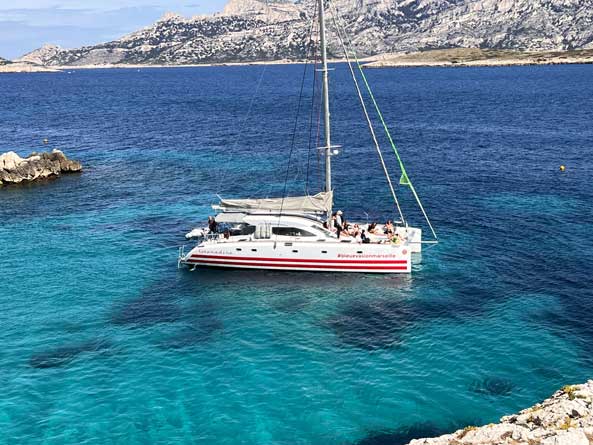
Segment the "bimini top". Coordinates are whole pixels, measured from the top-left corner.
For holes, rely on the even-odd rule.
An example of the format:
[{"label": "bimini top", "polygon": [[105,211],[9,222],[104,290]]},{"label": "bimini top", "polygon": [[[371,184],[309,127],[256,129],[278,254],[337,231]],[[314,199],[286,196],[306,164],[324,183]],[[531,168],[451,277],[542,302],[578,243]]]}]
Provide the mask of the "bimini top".
[{"label": "bimini top", "polygon": [[321,192],[313,196],[307,196],[276,198],[252,199],[221,199],[219,209],[223,211],[231,212],[246,211],[271,212],[270,213],[281,212],[316,213],[326,213],[332,208],[333,192]]}]

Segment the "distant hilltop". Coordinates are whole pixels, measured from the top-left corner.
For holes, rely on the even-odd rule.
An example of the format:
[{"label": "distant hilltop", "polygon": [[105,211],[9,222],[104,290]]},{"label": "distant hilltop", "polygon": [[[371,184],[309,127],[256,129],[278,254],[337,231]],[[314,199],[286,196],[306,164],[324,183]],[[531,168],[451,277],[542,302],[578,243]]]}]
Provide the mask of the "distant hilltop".
[{"label": "distant hilltop", "polygon": [[[384,53],[396,53],[431,49],[468,48],[537,51],[593,49],[593,0],[332,0],[346,24],[355,48],[360,56],[372,56]],[[64,49],[54,45],[46,45],[22,57],[18,61],[47,66],[164,65],[176,65],[287,60],[298,60],[306,57],[311,15],[315,12],[315,0],[301,0],[295,3],[288,1],[230,0],[222,12],[214,15],[188,18],[169,13],[154,24],[114,41],[75,49]],[[334,38],[329,50],[332,57],[342,57]],[[333,28],[330,18],[328,28]]]}]

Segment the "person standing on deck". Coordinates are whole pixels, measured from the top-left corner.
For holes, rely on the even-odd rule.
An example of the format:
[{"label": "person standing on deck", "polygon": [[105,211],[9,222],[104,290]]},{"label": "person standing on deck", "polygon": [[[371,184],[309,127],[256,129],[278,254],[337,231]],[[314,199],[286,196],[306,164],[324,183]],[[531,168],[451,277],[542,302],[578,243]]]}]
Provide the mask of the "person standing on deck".
[{"label": "person standing on deck", "polygon": [[340,210],[339,209],[336,213],[336,224],[341,227],[343,228],[343,221],[344,223],[343,212]]}]

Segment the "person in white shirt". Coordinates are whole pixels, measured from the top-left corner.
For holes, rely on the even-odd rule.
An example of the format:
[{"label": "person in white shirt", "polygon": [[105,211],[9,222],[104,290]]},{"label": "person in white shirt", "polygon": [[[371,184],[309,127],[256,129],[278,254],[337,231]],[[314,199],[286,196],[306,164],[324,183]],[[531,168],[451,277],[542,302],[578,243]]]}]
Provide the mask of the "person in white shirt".
[{"label": "person in white shirt", "polygon": [[340,210],[339,209],[336,213],[336,224],[341,227],[343,227],[344,218],[343,217],[343,212]]}]

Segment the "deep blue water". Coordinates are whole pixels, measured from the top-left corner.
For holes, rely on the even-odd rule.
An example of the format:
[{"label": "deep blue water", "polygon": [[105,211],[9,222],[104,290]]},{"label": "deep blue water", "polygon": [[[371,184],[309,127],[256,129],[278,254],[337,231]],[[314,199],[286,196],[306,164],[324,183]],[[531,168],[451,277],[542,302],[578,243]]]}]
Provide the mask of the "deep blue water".
[{"label": "deep blue water", "polygon": [[[176,256],[185,232],[207,217],[218,193],[227,196],[276,195],[282,193],[303,66],[290,66],[84,71],[71,73],[1,75],[0,80],[0,151],[15,150],[21,154],[56,146],[85,164],[86,172],[46,183],[0,189],[0,444],[208,443],[225,444],[401,444],[413,437],[436,434],[469,424],[487,423],[541,400],[562,385],[589,379],[593,372],[593,208],[593,65],[542,67],[374,70],[367,73],[415,184],[442,240],[438,246],[425,251],[411,276],[395,276],[177,271]],[[332,106],[335,142],[344,145],[343,153],[334,159],[336,200],[352,216],[393,217],[389,194],[344,65],[332,72]],[[310,92],[303,100],[287,191],[303,192],[306,174]],[[411,224],[422,222],[405,189],[400,192]],[[319,182],[315,150],[310,159],[310,191],[316,192]]]}]

